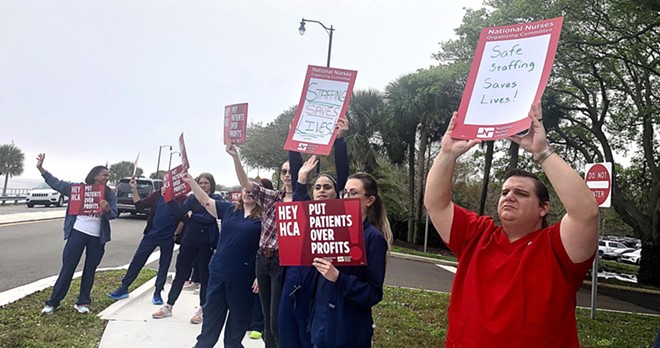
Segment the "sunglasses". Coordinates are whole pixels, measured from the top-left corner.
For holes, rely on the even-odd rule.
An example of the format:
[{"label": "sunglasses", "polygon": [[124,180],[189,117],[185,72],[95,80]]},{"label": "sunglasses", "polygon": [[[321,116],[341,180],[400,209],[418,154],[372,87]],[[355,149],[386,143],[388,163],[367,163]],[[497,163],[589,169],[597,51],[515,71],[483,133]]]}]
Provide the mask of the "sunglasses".
[{"label": "sunglasses", "polygon": [[289,172],[289,170],[287,169],[281,169],[280,173],[283,175],[287,175]]}]

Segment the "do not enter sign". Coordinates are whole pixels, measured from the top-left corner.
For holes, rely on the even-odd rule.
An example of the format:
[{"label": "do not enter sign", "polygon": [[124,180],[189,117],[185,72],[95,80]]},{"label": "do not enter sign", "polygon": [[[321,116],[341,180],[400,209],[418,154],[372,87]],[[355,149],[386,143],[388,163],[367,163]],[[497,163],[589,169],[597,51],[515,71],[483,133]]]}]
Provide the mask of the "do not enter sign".
[{"label": "do not enter sign", "polygon": [[587,185],[594,195],[599,206],[602,207],[611,207],[611,201],[612,181],[611,177],[612,168],[611,163],[606,162],[604,163],[597,163],[587,164],[585,170],[585,180]]}]

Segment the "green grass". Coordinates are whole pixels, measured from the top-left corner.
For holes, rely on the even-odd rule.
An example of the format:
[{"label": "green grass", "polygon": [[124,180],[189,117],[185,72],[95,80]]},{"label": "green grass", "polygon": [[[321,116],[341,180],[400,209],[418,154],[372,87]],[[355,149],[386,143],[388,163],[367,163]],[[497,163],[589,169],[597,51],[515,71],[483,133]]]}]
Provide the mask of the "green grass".
[{"label": "green grass", "polygon": [[[374,347],[394,348],[413,347],[442,347],[446,336],[447,320],[447,311],[449,300],[448,294],[419,290],[414,290],[391,287],[386,287],[383,301],[374,308],[374,317],[376,328],[374,335]],[[614,347],[619,348],[644,348],[651,347],[657,331],[660,326],[660,317],[654,316],[597,311],[595,320],[590,319],[590,311],[586,309],[577,309],[578,332],[582,348]]]},{"label": "green grass", "polygon": [[395,245],[392,245],[391,250],[392,252],[396,252],[401,253],[426,257],[442,260],[448,261],[452,261],[456,262],[457,261],[456,257],[439,254],[420,251]]},{"label": "green grass", "polygon": [[[50,315],[41,315],[40,312],[52,291],[52,287],[30,295],[20,300],[0,308],[0,347],[7,348],[86,347],[93,348],[98,346],[107,322],[99,318],[97,314],[114,302],[107,294],[112,291],[121,283],[121,279],[126,270],[97,272],[94,286],[92,290],[92,304],[88,315],[80,315],[73,307],[76,301],[81,278],[74,279],[67,295],[56,312]],[[132,286],[131,291],[156,275],[156,271],[145,269],[140,274]]]}]

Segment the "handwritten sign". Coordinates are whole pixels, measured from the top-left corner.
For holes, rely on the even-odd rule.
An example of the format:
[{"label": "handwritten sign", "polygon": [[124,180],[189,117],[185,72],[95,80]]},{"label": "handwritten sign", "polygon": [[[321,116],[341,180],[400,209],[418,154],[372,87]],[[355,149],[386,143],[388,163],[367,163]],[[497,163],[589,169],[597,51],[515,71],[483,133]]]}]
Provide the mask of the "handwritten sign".
[{"label": "handwritten sign", "polygon": [[529,128],[531,122],[527,116],[532,104],[541,99],[547,83],[554,59],[562,24],[563,17],[531,23],[486,28],[482,29],[481,34],[458,112],[457,122],[451,137],[462,139],[477,139],[490,140],[504,138],[521,132]]},{"label": "handwritten sign", "polygon": [[326,155],[330,153],[336,135],[335,126],[339,118],[344,117],[349,103],[356,77],[357,71],[315,66],[308,66],[303,90],[295,117],[284,147],[285,150],[289,150],[313,154]]},{"label": "handwritten sign", "polygon": [[366,265],[367,263],[364,245],[363,226],[361,216],[361,208],[359,199],[334,200],[276,203],[276,222],[277,226],[280,261],[281,265],[291,266],[310,265],[315,257],[324,258],[336,265]]},{"label": "handwritten sign", "polygon": [[71,190],[69,199],[68,210],[69,215],[102,215],[103,209],[100,203],[104,199],[105,189],[105,185],[101,184],[71,184]]},{"label": "handwritten sign", "polygon": [[235,144],[244,144],[246,139],[247,116],[248,108],[248,103],[244,103],[240,104],[237,104],[225,106],[224,123],[224,144],[232,143]]},{"label": "handwritten sign", "polygon": [[163,197],[166,203],[173,200],[176,196],[186,194],[191,191],[190,187],[187,183],[183,181],[181,177],[184,172],[183,165],[180,165],[166,172],[163,177],[163,186],[165,190]]},{"label": "handwritten sign", "polygon": [[188,170],[190,168],[187,154],[184,140],[184,136],[183,132],[182,132],[179,138],[179,146],[181,157],[182,163],[184,170]]}]

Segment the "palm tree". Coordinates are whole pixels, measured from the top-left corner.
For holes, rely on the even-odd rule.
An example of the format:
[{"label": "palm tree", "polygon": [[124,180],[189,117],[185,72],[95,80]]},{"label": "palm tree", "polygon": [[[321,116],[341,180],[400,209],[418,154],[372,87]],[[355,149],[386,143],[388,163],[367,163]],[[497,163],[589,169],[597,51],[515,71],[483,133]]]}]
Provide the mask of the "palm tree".
[{"label": "palm tree", "polygon": [[384,120],[382,114],[382,110],[384,105],[382,93],[376,89],[354,91],[348,108],[349,130],[349,135],[346,140],[351,154],[351,158],[355,166],[355,171],[360,171],[373,173],[377,166],[376,159],[378,154],[372,143],[375,132],[383,128]]},{"label": "palm tree", "polygon": [[2,195],[6,195],[6,191],[9,177],[20,175],[24,170],[23,166],[23,162],[25,157],[22,151],[12,143],[13,144],[6,144],[0,146],[0,175],[5,174],[5,180]]}]

